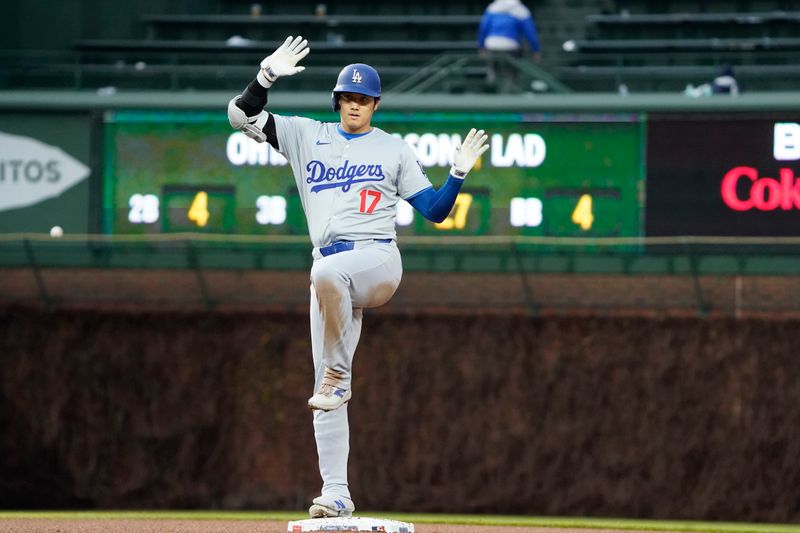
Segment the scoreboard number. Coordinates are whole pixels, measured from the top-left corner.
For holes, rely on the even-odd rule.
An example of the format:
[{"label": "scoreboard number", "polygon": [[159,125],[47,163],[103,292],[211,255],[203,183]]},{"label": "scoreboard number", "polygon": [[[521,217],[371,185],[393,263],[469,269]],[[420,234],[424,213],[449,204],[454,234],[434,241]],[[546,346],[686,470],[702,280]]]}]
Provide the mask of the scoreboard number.
[{"label": "scoreboard number", "polygon": [[571,218],[572,222],[580,226],[582,230],[586,231],[590,230],[594,221],[593,208],[593,203],[591,195],[587,194],[583,194],[579,199],[573,212],[572,213]]},{"label": "scoreboard number", "polygon": [[511,198],[509,213],[510,211],[510,224],[514,227],[540,227],[543,221],[543,204],[541,199],[533,197],[529,198],[519,197]]},{"label": "scoreboard number", "polygon": [[256,203],[257,210],[256,215],[256,221],[261,225],[281,225],[286,221],[287,215],[287,200],[282,196],[276,195],[274,196],[262,195],[257,198]]},{"label": "scoreboard number", "polygon": [[395,221],[398,226],[408,226],[412,224],[414,220],[414,211],[412,206],[406,201],[401,199],[397,204],[397,208],[396,217]]},{"label": "scoreboard number", "polygon": [[150,224],[159,221],[159,201],[158,196],[151,194],[137,194],[132,195],[129,199],[129,207],[128,220],[133,224]]},{"label": "scoreboard number", "polygon": [[205,227],[208,222],[209,216],[210,216],[208,208],[208,194],[204,191],[198,191],[195,196],[189,209],[187,214],[189,220],[195,222],[198,227]]},{"label": "scoreboard number", "polygon": [[454,207],[448,217],[440,223],[435,224],[436,228],[441,230],[462,229],[465,227],[467,220],[467,215],[470,207],[473,201],[473,195],[468,193],[459,193],[455,201]]}]

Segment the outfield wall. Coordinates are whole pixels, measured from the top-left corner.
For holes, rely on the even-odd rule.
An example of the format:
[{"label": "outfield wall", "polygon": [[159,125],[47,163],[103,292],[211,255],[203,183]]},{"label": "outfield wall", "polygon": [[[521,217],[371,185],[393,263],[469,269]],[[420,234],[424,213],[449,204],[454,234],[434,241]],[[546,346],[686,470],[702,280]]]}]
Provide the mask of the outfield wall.
[{"label": "outfield wall", "polygon": [[[800,345],[797,321],[659,319],[385,316],[368,313],[355,364],[354,399],[349,405],[352,439],[350,474],[354,499],[361,510],[512,513],[554,515],[797,522],[800,493],[797,430],[800,425]],[[0,500],[4,508],[160,508],[303,509],[319,489],[310,413],[305,406],[313,382],[307,321],[305,314],[41,312],[5,309],[0,315]]]}]

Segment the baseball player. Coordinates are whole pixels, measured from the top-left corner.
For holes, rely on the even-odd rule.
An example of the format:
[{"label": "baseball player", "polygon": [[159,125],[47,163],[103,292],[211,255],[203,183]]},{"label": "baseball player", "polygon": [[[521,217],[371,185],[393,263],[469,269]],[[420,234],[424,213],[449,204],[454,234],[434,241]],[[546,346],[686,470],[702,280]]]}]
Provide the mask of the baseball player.
[{"label": "baseball player", "polygon": [[314,499],[309,511],[311,518],[351,516],[354,510],[347,480],[347,463],[349,451],[349,429],[346,403],[351,399],[352,364],[362,325],[362,309],[381,306],[391,298],[400,283],[402,272],[401,257],[396,244],[395,218],[397,202],[404,198],[427,219],[438,222],[447,218],[466,175],[487,148],[485,131],[472,129],[455,152],[449,178],[439,190],[435,190],[409,144],[371,125],[372,116],[380,104],[381,87],[378,73],[370,66],[358,63],[343,67],[332,93],[332,109],[339,113],[339,122],[321,122],[307,118],[282,116],[264,111],[268,90],[281,76],[291,76],[306,69],[296,64],[310,52],[305,39],[289,37],[276,51],[262,61],[256,79],[227,105],[230,125],[259,142],[267,142],[289,160],[309,227],[314,261],[310,277],[310,325],[315,376],[314,393],[307,403],[312,410],[320,473],[323,481],[322,495]]}]

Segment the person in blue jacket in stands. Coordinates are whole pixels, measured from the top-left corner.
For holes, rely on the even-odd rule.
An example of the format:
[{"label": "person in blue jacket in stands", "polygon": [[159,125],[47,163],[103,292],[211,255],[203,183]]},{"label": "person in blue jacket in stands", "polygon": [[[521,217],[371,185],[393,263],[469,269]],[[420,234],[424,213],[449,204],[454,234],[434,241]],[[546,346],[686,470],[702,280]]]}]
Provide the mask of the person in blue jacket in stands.
[{"label": "person in blue jacket in stands", "polygon": [[536,27],[529,9],[518,0],[494,0],[489,5],[482,16],[478,31],[478,52],[488,58],[487,85],[496,86],[499,92],[518,92],[516,70],[503,56],[509,55],[520,59],[523,55],[523,43],[527,41],[533,60],[538,62],[540,58],[540,46]]}]

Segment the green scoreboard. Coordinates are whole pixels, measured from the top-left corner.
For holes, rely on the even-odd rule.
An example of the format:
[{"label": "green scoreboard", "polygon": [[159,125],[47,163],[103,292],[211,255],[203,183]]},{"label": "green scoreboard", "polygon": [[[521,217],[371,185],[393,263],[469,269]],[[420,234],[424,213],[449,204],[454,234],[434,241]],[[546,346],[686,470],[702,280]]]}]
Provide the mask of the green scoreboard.
[{"label": "green scoreboard", "polygon": [[[378,112],[372,125],[404,139],[414,150],[436,188],[447,178],[453,152],[471,127],[482,127],[488,131],[490,147],[469,175],[448,218],[438,225],[427,221],[404,202],[399,202],[396,221],[399,235],[444,235],[641,236],[644,216],[644,114],[415,113]],[[306,235],[306,224],[291,169],[284,158],[267,144],[259,144],[230,128],[224,113],[120,111],[106,113],[102,226],[106,233],[137,234],[176,232],[204,232],[239,234]],[[333,113],[302,113],[318,120],[335,120]]]}]

